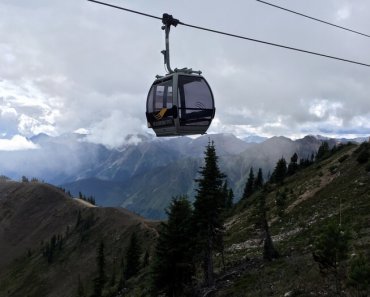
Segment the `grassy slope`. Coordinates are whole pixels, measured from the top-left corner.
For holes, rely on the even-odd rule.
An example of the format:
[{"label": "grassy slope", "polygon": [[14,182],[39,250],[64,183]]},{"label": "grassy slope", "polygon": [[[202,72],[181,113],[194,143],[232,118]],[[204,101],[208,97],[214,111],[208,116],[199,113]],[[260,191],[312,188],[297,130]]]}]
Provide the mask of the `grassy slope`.
[{"label": "grassy slope", "polygon": [[[29,183],[1,182],[0,188],[0,296],[48,296],[52,297],[65,296],[76,296],[78,279],[79,274],[87,293],[91,295],[92,287],[92,281],[95,276],[96,268],[96,252],[100,241],[104,240],[108,275],[109,280],[115,270],[117,283],[121,271],[120,262],[132,232],[137,232],[139,238],[143,245],[143,250],[150,249],[156,234],[154,227],[157,223],[147,221],[127,211],[111,208],[90,207],[68,197],[61,191],[49,185]],[[47,243],[53,235],[61,235],[64,239],[63,248],[55,251],[53,263],[48,263],[46,258],[41,255],[42,242]],[[77,228],[76,224],[78,211],[82,213],[82,221]],[[88,221],[90,226],[85,227]]]},{"label": "grassy slope", "polygon": [[[317,164],[312,165],[287,179],[282,187],[272,187],[267,199],[269,220],[274,241],[282,257],[278,260],[269,263],[262,261],[260,233],[254,222],[257,195],[252,196],[248,201],[243,201],[236,206],[233,214],[227,221],[227,233],[225,238],[227,274],[219,281],[216,296],[283,296],[287,292],[294,292],[295,296],[317,296],[328,291],[328,285],[319,273],[318,266],[312,259],[312,243],[323,225],[330,220],[339,221],[339,209],[342,210],[342,224],[350,228],[354,237],[351,243],[351,253],[369,250],[370,244],[370,175],[365,170],[365,165],[359,165],[356,161],[355,146],[346,146],[331,157]],[[61,192],[52,187],[43,186],[49,199],[53,197],[53,207],[49,207],[50,203],[41,199],[37,201],[40,207],[37,211],[34,207],[35,200],[46,195],[35,195],[37,185],[16,185],[6,189],[0,183],[0,193],[6,193],[23,199],[21,206],[12,204],[15,200],[6,199],[0,194],[0,203],[6,202],[6,207],[0,204],[0,252],[4,245],[4,239],[18,238],[21,248],[12,242],[17,254],[12,256],[11,268],[7,269],[0,262],[0,296],[75,296],[79,273],[85,287],[90,291],[95,269],[95,256],[98,243],[102,238],[106,243],[108,277],[114,269],[119,270],[119,260],[122,256],[129,236],[134,230],[139,232],[140,238],[148,250],[155,235],[154,224],[128,213],[124,213],[112,208],[95,208],[87,207],[68,198]],[[67,224],[71,228],[63,249],[56,257],[51,265],[40,255],[40,237],[48,241],[53,234],[65,234]],[[23,234],[6,233],[17,220],[17,214],[23,207],[27,214],[32,215],[46,209],[41,215],[35,226],[25,228],[39,230],[32,232],[30,242],[20,225],[15,230]],[[148,270],[146,267],[136,279],[130,280],[126,286],[133,288],[126,296],[147,296],[146,292],[148,285]],[[280,219],[274,202],[277,190],[287,191],[287,203],[285,215]],[[85,232],[75,228],[77,213],[80,208],[85,219],[91,215],[95,218],[93,226]],[[344,155],[350,155],[343,163],[337,160]],[[220,255],[215,258],[220,273]],[[31,256],[26,255],[28,247],[32,251]],[[24,216],[20,216],[18,224],[24,221]],[[28,203],[27,193],[33,193]],[[37,216],[27,223],[31,224]],[[12,217],[14,221],[5,221]]]},{"label": "grassy slope", "polygon": [[[261,261],[261,243],[259,230],[255,227],[253,216],[255,212],[257,195],[252,196],[249,201],[242,201],[237,207],[233,216],[227,221],[226,250],[226,260],[231,272],[235,266],[239,277],[231,276],[222,286],[216,296],[282,296],[289,291],[296,296],[316,296],[328,291],[328,285],[319,273],[318,265],[312,260],[312,243],[323,225],[330,220],[340,222],[340,208],[342,224],[352,230],[351,253],[368,252],[370,245],[370,174],[366,172],[365,165],[359,165],[356,160],[355,146],[346,146],[331,157],[317,164],[312,165],[287,179],[281,187],[273,187],[267,197],[269,222],[274,242],[282,256],[279,260],[269,263]],[[287,193],[287,204],[285,213],[281,219],[278,215],[275,203],[276,192],[284,189]],[[339,163],[338,159],[346,154],[350,156],[344,161]]]}]

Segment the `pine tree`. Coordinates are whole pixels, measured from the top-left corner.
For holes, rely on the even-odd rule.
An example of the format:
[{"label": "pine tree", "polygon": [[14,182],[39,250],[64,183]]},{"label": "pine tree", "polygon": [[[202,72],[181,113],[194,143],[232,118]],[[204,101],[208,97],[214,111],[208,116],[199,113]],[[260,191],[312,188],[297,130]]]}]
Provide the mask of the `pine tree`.
[{"label": "pine tree", "polygon": [[222,194],[224,198],[224,207],[226,210],[231,208],[233,204],[234,194],[232,189],[228,187],[228,182],[229,181],[225,180],[222,190]]},{"label": "pine tree", "polygon": [[334,275],[335,281],[336,291],[338,295],[340,295],[341,289],[341,284],[339,274],[340,266],[340,262],[347,259],[348,257],[350,233],[339,225],[338,225],[333,222],[331,222],[323,229],[319,237],[315,240],[314,245],[315,250],[313,253],[313,257],[316,262],[318,262],[319,266],[321,272],[325,272]]},{"label": "pine tree", "polygon": [[233,204],[234,194],[232,189],[230,188],[228,192],[226,204],[226,209],[228,209],[232,208]]},{"label": "pine tree", "polygon": [[105,260],[104,249],[104,243],[105,242],[101,241],[97,250],[96,262],[97,266],[97,275],[95,279],[94,280],[94,297],[101,297],[102,295],[102,291],[106,282],[105,264],[106,264]]},{"label": "pine tree", "polygon": [[254,190],[258,190],[262,189],[264,183],[262,170],[263,169],[259,168],[257,176],[254,182]]},{"label": "pine tree", "polygon": [[329,146],[328,142],[324,141],[320,146],[316,155],[316,160],[320,160],[325,158],[329,156]]},{"label": "pine tree", "polygon": [[229,193],[228,187],[228,183],[226,179],[223,185],[222,192],[222,194],[224,198],[224,207],[227,208],[227,206],[226,206],[228,202],[227,203],[228,199],[228,191]]},{"label": "pine tree", "polygon": [[250,168],[249,176],[244,189],[243,196],[242,198],[245,199],[252,195],[253,194],[254,186],[254,176],[253,167]]},{"label": "pine tree", "polygon": [[195,181],[198,183],[194,205],[194,228],[197,232],[197,242],[199,246],[199,250],[202,251],[202,257],[204,277],[205,284],[209,286],[214,284],[213,254],[216,248],[222,248],[223,220],[224,202],[224,198],[222,194],[222,190],[223,180],[225,176],[220,170],[218,166],[218,159],[213,142],[209,142],[206,148],[205,155],[205,164],[199,171],[201,177]]},{"label": "pine tree", "polygon": [[173,198],[169,207],[166,211],[169,220],[165,223],[162,223],[160,229],[151,271],[152,275],[152,289],[155,296],[162,294],[169,296],[183,296],[186,286],[190,283],[195,270],[193,262],[194,243],[194,234],[192,228],[192,208],[187,198],[184,196],[176,198]]},{"label": "pine tree", "polygon": [[292,175],[297,171],[298,167],[298,157],[297,153],[294,153],[288,166],[287,171],[287,175]]},{"label": "pine tree", "polygon": [[263,258],[266,260],[271,261],[279,257],[279,253],[278,252],[275,248],[273,244],[273,243],[269,229],[269,224],[268,226],[266,211],[267,213],[266,206],[266,199],[265,197],[266,193],[262,192],[261,192],[259,196],[259,215],[260,225],[262,226],[263,234],[262,232],[263,246]]},{"label": "pine tree", "polygon": [[76,222],[76,226],[77,228],[80,224],[82,219],[81,210],[78,210],[77,218]]},{"label": "pine tree", "polygon": [[282,157],[283,158],[279,159],[271,176],[271,181],[275,183],[282,183],[286,176],[287,170],[286,160]]},{"label": "pine tree", "polygon": [[135,232],[131,234],[129,245],[126,252],[125,263],[126,263],[124,273],[125,278],[128,279],[137,274],[140,268],[141,247],[138,240],[136,233]]}]

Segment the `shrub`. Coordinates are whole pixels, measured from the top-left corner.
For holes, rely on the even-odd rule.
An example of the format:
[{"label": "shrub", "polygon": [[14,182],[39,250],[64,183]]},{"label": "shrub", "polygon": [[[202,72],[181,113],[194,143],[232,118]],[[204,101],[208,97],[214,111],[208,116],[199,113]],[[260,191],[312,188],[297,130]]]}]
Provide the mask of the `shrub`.
[{"label": "shrub", "polygon": [[333,165],[329,167],[329,170],[331,174],[334,174],[337,170],[337,166],[335,165]]},{"label": "shrub", "polygon": [[339,163],[341,163],[345,161],[347,158],[348,160],[349,155],[347,154],[346,154],[342,156],[338,159]]},{"label": "shrub", "polygon": [[369,159],[369,152],[366,150],[362,150],[359,154],[357,158],[358,159],[356,159],[359,164],[363,164],[367,162]]}]

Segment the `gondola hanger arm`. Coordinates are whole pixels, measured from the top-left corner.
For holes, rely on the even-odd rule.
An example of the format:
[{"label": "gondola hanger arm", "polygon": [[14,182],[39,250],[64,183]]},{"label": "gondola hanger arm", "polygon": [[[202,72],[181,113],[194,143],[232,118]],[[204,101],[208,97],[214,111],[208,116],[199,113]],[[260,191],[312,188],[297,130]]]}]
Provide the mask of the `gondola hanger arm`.
[{"label": "gondola hanger arm", "polygon": [[171,26],[175,27],[179,24],[181,24],[181,22],[170,14],[164,13],[162,17],[162,21],[163,25],[161,28],[165,31],[165,46],[166,46],[165,50],[160,51],[164,56],[164,63],[166,67],[168,74],[170,74],[176,72],[190,73],[189,74],[195,73],[200,75],[203,72],[199,71],[195,71],[190,68],[182,68],[180,69],[176,68],[173,70],[170,65],[170,58],[169,39],[169,35]]}]

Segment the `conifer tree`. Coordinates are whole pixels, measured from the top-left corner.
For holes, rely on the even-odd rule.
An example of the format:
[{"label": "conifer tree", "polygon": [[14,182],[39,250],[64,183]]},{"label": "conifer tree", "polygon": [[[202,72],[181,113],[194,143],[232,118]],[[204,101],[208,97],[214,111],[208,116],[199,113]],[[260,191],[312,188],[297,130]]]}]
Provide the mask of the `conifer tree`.
[{"label": "conifer tree", "polygon": [[298,167],[298,157],[297,153],[294,153],[291,158],[291,160],[288,166],[287,171],[287,175],[292,175],[297,171]]},{"label": "conifer tree", "polygon": [[324,141],[320,146],[316,155],[316,160],[320,160],[328,156],[329,154],[329,146],[328,142]]},{"label": "conifer tree", "polygon": [[126,252],[125,262],[125,266],[124,275],[126,279],[128,279],[133,276],[137,274],[140,268],[141,247],[138,240],[136,233],[135,232],[131,234],[129,245]]},{"label": "conifer tree", "polygon": [[331,222],[323,229],[319,237],[315,240],[314,245],[313,259],[319,264],[320,271],[328,273],[333,275],[335,280],[335,285],[337,294],[340,295],[341,289],[341,283],[339,273],[341,261],[346,260],[348,257],[350,235],[349,231],[345,229],[341,226],[333,222]]},{"label": "conifer tree", "polygon": [[163,293],[167,296],[184,296],[185,287],[190,283],[195,270],[193,262],[194,243],[194,234],[192,228],[192,209],[190,204],[186,197],[182,196],[183,197],[173,198],[169,207],[166,211],[169,220],[165,223],[162,223],[159,231],[159,235],[151,271],[152,275],[152,293],[156,296]]},{"label": "conifer tree", "polygon": [[96,262],[97,266],[97,275],[95,279],[94,280],[94,297],[101,297],[102,295],[102,291],[104,287],[106,280],[105,266],[106,262],[105,263],[104,247],[104,243],[105,242],[101,241],[97,250]]},{"label": "conifer tree", "polygon": [[271,261],[279,257],[279,255],[278,251],[274,247],[270,232],[269,227],[267,220],[266,209],[266,199],[265,197],[266,193],[262,192],[261,192],[259,196],[259,218],[263,233],[262,232],[263,246],[263,258],[266,260]]},{"label": "conifer tree", "polygon": [[78,227],[80,224],[82,219],[81,210],[79,209],[78,211],[76,223],[76,227]]},{"label": "conifer tree", "polygon": [[204,280],[206,285],[210,286],[214,284],[213,254],[216,248],[222,246],[223,222],[224,200],[222,190],[223,180],[225,176],[220,170],[218,166],[218,159],[213,142],[209,142],[206,148],[205,155],[205,165],[199,169],[200,178],[195,181],[198,183],[194,205],[194,227],[197,232],[197,241],[201,255],[203,264]]},{"label": "conifer tree", "polygon": [[271,181],[277,183],[282,183],[286,176],[287,170],[286,160],[282,157],[283,158],[279,159],[271,176]]},{"label": "conifer tree", "polygon": [[258,190],[262,189],[263,185],[264,182],[263,177],[262,169],[260,168],[259,168],[256,179],[255,178],[254,185],[254,190]]},{"label": "conifer tree", "polygon": [[234,194],[232,189],[230,188],[228,192],[226,204],[226,209],[230,209],[233,205]]},{"label": "conifer tree", "polygon": [[250,168],[249,176],[246,183],[243,194],[243,197],[241,198],[245,199],[252,195],[254,188],[254,176],[253,167]]},{"label": "conifer tree", "polygon": [[228,194],[229,190],[228,189],[228,183],[226,179],[223,185],[222,192],[222,194],[224,198],[224,207],[227,208],[227,207],[226,204],[227,206]]},{"label": "conifer tree", "polygon": [[222,192],[224,199],[224,207],[225,209],[229,209],[232,207],[233,203],[234,196],[233,191],[232,189],[228,187],[228,183],[226,179],[223,185]]}]

